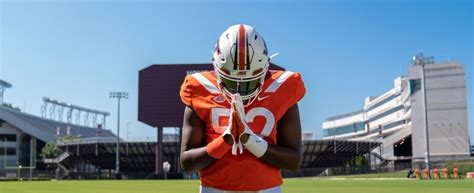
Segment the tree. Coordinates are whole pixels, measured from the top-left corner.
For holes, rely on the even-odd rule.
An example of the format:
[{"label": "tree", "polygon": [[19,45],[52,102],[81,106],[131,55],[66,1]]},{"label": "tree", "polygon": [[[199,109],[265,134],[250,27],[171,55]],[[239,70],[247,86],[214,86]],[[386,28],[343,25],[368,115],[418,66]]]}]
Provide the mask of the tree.
[{"label": "tree", "polygon": [[52,159],[58,157],[62,152],[55,143],[49,142],[42,148],[41,158],[42,157],[44,159]]},{"label": "tree", "polygon": [[20,111],[21,113],[21,109],[18,107],[17,106],[15,107],[10,103],[3,103],[2,106],[13,110]]},{"label": "tree", "polygon": [[355,164],[356,166],[367,165],[368,163],[368,162],[365,156],[361,155],[357,155],[359,156],[355,157]]}]

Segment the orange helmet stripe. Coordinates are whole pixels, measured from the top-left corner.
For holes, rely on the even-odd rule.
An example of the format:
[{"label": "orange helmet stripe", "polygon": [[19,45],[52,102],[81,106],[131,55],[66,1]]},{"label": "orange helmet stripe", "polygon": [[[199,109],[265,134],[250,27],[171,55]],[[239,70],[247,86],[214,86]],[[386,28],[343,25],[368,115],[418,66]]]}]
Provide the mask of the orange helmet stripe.
[{"label": "orange helmet stripe", "polygon": [[243,24],[241,24],[239,30],[239,40],[238,44],[239,50],[239,70],[245,70],[245,46],[246,48],[245,43],[246,43],[245,40],[246,40],[245,35],[246,37],[245,29]]}]

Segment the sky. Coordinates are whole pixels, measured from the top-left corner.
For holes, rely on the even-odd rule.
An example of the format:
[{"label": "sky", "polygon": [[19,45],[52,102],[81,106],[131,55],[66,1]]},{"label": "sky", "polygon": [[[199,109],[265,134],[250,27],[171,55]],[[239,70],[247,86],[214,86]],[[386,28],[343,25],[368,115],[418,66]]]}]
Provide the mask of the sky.
[{"label": "sky", "polygon": [[122,91],[130,93],[129,99],[122,102],[121,128],[129,127],[129,132],[121,132],[121,136],[133,140],[155,138],[156,130],[137,121],[138,87],[138,71],[152,64],[183,63],[209,63],[214,45],[220,34],[231,25],[242,23],[252,25],[265,38],[270,54],[281,53],[271,61],[291,71],[301,72],[307,88],[306,96],[300,103],[300,112],[304,131],[314,132],[316,138],[322,138],[321,123],[328,117],[362,108],[366,96],[380,95],[393,87],[393,80],[398,76],[407,74],[411,57],[422,51],[429,56],[434,56],[437,62],[455,60],[464,64],[466,74],[469,124],[472,142],[474,139],[474,103],[473,40],[474,2],[466,0],[441,0],[423,1],[419,0],[381,1],[370,0],[354,1],[198,1],[120,1],[98,0],[48,1],[0,0],[0,78],[12,83],[13,87],[5,92],[5,101],[19,107],[28,113],[39,115],[43,97],[49,97],[74,104],[110,112],[111,116],[107,119],[107,127],[116,129],[116,101],[109,99],[109,91]]}]

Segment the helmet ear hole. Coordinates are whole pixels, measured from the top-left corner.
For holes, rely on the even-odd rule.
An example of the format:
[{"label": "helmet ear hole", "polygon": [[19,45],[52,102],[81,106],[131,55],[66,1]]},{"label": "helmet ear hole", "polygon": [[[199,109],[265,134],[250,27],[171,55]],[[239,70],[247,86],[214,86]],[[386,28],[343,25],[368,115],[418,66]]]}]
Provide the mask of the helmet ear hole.
[{"label": "helmet ear hole", "polygon": [[227,70],[223,68],[219,69],[227,75],[230,75],[230,72]]},{"label": "helmet ear hole", "polygon": [[263,68],[260,68],[256,70],[253,72],[253,75],[256,75],[262,72],[263,70]]}]

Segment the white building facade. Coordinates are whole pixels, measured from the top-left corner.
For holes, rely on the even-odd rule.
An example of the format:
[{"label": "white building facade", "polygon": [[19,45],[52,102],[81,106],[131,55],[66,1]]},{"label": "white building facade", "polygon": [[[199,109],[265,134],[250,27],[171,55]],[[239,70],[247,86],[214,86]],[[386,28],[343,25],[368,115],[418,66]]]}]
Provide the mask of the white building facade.
[{"label": "white building facade", "polygon": [[[328,118],[322,125],[324,139],[377,141],[382,142],[383,146],[375,150],[373,154],[386,160],[404,160],[418,162],[422,162],[426,151],[424,129],[424,114],[420,75],[421,66],[414,65],[409,68],[409,77],[397,77],[394,81],[393,88],[378,96],[365,98],[365,102],[362,109],[352,112]],[[425,70],[429,137],[430,153],[433,161],[466,159],[470,154],[470,148],[467,118],[467,100],[465,76],[463,66],[456,62],[446,62],[448,63],[426,65]]]}]

